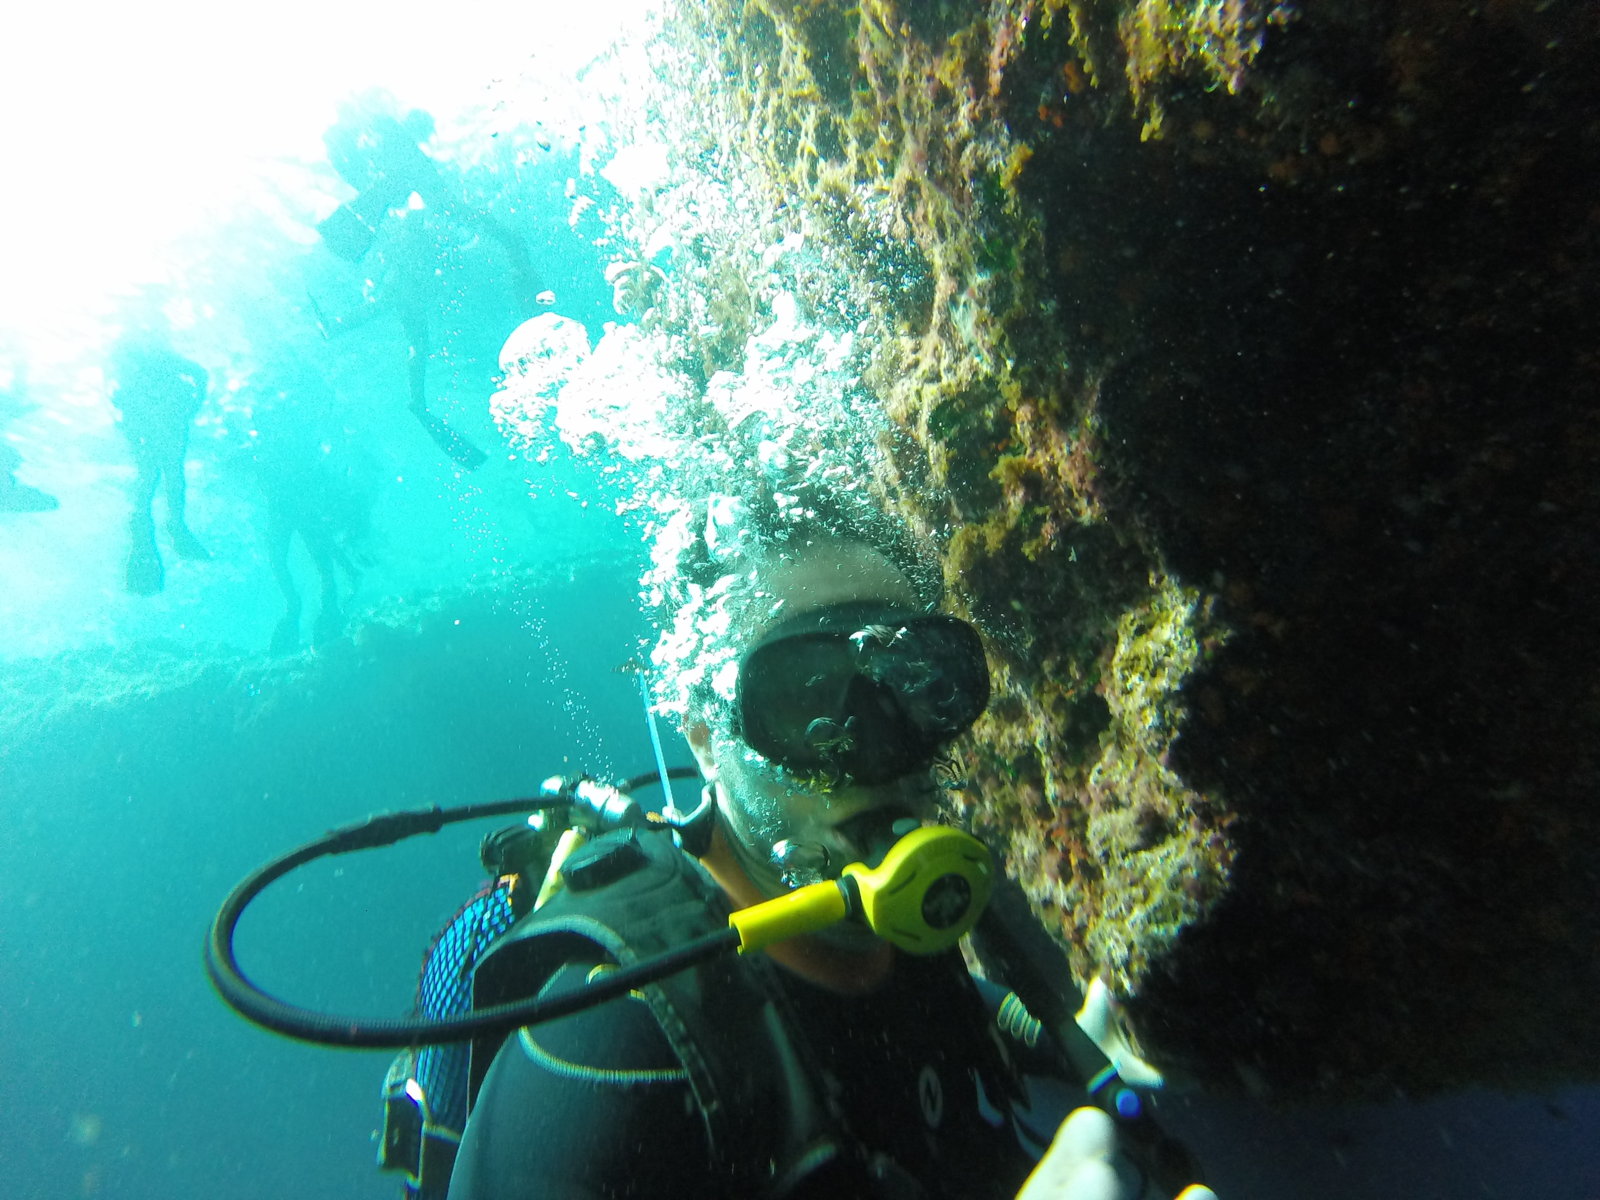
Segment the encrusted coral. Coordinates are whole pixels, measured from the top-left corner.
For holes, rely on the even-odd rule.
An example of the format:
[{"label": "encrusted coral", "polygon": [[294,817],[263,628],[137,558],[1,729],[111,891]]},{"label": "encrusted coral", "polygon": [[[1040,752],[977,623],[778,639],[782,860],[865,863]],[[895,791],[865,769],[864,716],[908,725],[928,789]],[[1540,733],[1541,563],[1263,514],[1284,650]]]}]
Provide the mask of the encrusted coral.
[{"label": "encrusted coral", "polygon": [[[1017,189],[1032,150],[1006,132],[1004,80],[1057,18],[1060,6],[994,5],[978,20],[943,6],[916,7],[877,2],[853,8],[821,3],[715,3],[681,18],[673,43],[706,47],[717,72],[735,80],[719,141],[765,221],[801,234],[824,268],[803,296],[817,310],[846,312],[871,348],[862,372],[873,405],[899,433],[845,480],[870,484],[882,503],[938,544],[952,602],[990,634],[996,698],[975,739],[965,771],[980,800],[970,818],[1007,849],[1008,862],[1072,952],[1079,977],[1105,972],[1130,992],[1181,931],[1222,894],[1232,850],[1224,828],[1166,762],[1179,726],[1177,698],[1199,639],[1215,635],[1202,599],[1169,578],[1137,525],[1113,526],[1106,517],[1096,364],[1076,360],[1062,327],[1039,318],[1052,302],[1039,288],[1043,234]],[[807,448],[815,463],[840,461],[822,445]],[[827,413],[801,403],[812,428]]]},{"label": "encrusted coral", "polygon": [[[1103,973],[1128,994],[1154,1051],[1221,1082],[1241,1076],[1290,1090],[1353,1092],[1576,1076],[1600,1055],[1586,1007],[1600,983],[1600,919],[1577,847],[1598,836],[1594,627],[1575,618],[1600,590],[1595,398],[1600,243],[1587,181],[1600,167],[1588,117],[1600,104],[1590,65],[1600,34],[1593,12],[1528,0],[1463,9],[1426,0],[1292,6],[1260,0],[998,0],[976,5],[904,0],[712,0],[675,9],[652,53],[659,93],[643,129],[670,139],[666,180],[616,212],[617,259],[661,270],[640,324],[685,388],[662,416],[687,443],[676,470],[747,478],[802,505],[825,492],[896,512],[934,547],[953,606],[985,630],[995,679],[991,711],[963,747],[967,819],[1003,849],[1082,978]],[[848,338],[849,360],[818,368]]]},{"label": "encrusted coral", "polygon": [[1284,25],[1292,18],[1293,6],[1283,3],[1266,3],[1261,0],[1140,0],[1125,10],[1117,25],[1127,57],[1126,72],[1134,105],[1144,116],[1143,137],[1159,136],[1165,114],[1157,86],[1173,77],[1195,76],[1207,89],[1222,88],[1232,95],[1242,88],[1249,68],[1261,50],[1267,27]]}]

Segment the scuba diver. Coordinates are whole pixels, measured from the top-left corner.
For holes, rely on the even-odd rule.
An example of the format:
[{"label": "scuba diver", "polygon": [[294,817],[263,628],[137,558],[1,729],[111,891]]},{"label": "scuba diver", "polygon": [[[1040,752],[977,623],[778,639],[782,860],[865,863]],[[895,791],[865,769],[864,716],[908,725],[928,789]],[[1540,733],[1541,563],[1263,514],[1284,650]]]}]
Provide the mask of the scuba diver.
[{"label": "scuba diver", "polygon": [[379,293],[399,315],[407,342],[408,408],[439,448],[461,467],[470,471],[485,462],[487,455],[428,407],[427,370],[434,347],[435,294],[450,265],[439,244],[447,232],[460,231],[473,238],[484,234],[500,245],[508,258],[515,302],[524,316],[536,311],[543,293],[536,279],[524,240],[498,219],[465,203],[459,180],[451,181],[422,146],[434,135],[433,117],[420,108],[401,114],[392,95],[377,89],[341,103],[338,121],[323,134],[330,164],[358,194],[317,225],[325,246],[350,264],[362,261],[383,231],[382,267],[374,284],[363,290],[364,302],[354,312],[333,314],[312,296],[311,304],[325,338],[360,326],[376,314]]},{"label": "scuba diver", "polygon": [[157,488],[164,482],[167,510],[166,528],[174,550],[182,559],[204,561],[211,556],[187,525],[185,464],[191,426],[206,397],[209,377],[205,369],[174,350],[164,324],[147,323],[129,330],[111,349],[107,369],[113,403],[136,465],[130,522],[130,547],[126,570],[126,589],[136,595],[154,595],[164,588],[164,568],[155,537],[153,506]]},{"label": "scuba diver", "polygon": [[[448,1189],[449,1200],[515,1200],[550,1196],[1014,1196],[1065,1113],[1064,1086],[1022,1042],[996,1037],[997,989],[975,983],[957,950],[925,957],[901,952],[860,924],[846,923],[774,944],[767,953],[679,975],[658,995],[620,1001],[471,1046],[467,1117]],[[725,587],[722,613],[679,611],[694,627],[730,630],[691,648],[664,638],[655,660],[683,681],[682,728],[706,785],[697,832],[683,840],[696,861],[657,839],[631,868],[600,838],[569,863],[567,888],[505,934],[477,961],[472,1002],[480,1007],[534,989],[548,996],[639,955],[682,943],[743,909],[838,875],[846,863],[878,861],[896,839],[936,816],[934,769],[947,745],[983,712],[990,686],[978,633],[953,617],[933,614],[907,574],[874,547],[815,529],[763,545],[734,507],[723,507],[720,545],[740,545],[699,595]],[[1098,1111],[1078,1117],[1034,1195],[1118,1196],[1110,1120]],[[586,873],[623,872],[610,885],[585,882]]]},{"label": "scuba diver", "polygon": [[319,373],[286,353],[274,356],[251,376],[244,394],[249,398],[252,422],[249,446],[235,461],[259,488],[264,543],[269,565],[285,605],[269,646],[273,654],[292,653],[300,647],[302,600],[291,563],[291,551],[297,539],[314,569],[320,602],[312,630],[312,646],[321,647],[343,635],[346,607],[371,562],[366,549],[372,530],[372,495],[365,477],[373,470],[340,420],[338,398]]},{"label": "scuba diver", "polygon": [[[358,1029],[347,1018],[315,1017],[243,988],[230,951],[232,926],[258,888],[316,855],[393,841],[364,824],[296,852],[238,888],[214,924],[207,965],[228,1002],[271,1029],[340,1044],[407,1046],[387,1073],[380,1165],[403,1172],[411,1200],[530,1200],[535,1197],[1021,1197],[1025,1200],[1215,1200],[1185,1155],[1153,1141],[1132,1077],[1154,1075],[1106,1021],[1040,1025],[1014,995],[972,976],[957,946],[998,886],[987,850],[968,834],[934,823],[946,748],[980,716],[989,698],[988,668],[977,630],[930,607],[928,592],[885,550],[829,526],[758,536],[739,504],[712,505],[681,559],[675,611],[653,655],[664,710],[677,714],[705,785],[694,811],[646,812],[623,791],[584,779],[550,779],[541,793],[573,822],[529,822],[484,840],[490,880],[433,943],[419,985],[418,1011],[437,1025]],[[1087,1055],[1070,1079],[1051,1044],[1063,1035]],[[465,1022],[510,1016],[487,1033]],[[1052,943],[1052,973],[1066,974]]]}]

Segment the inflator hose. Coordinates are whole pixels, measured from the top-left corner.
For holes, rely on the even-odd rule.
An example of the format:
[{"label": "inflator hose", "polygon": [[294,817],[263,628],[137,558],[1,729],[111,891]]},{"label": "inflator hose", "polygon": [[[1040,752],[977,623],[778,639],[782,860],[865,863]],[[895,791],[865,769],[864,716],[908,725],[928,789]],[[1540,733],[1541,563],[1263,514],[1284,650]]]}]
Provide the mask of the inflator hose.
[{"label": "inflator hose", "polygon": [[[317,858],[382,847],[415,835],[436,833],[445,826],[471,820],[565,806],[570,802],[559,796],[498,801],[445,810],[437,807],[383,815],[332,832],[254,871],[231,892],[215,916],[205,946],[204,962],[209,979],[226,1003],[257,1025],[298,1040],[339,1047],[393,1048],[464,1041],[492,1032],[502,1032],[568,1015],[738,947],[737,930],[720,929],[661,956],[604,974],[593,982],[554,996],[516,1001],[449,1018],[357,1018],[321,1013],[286,1003],[263,991],[242,973],[232,947],[237,926],[248,905],[271,884]],[[627,781],[621,788],[626,793],[658,782],[652,773]],[[679,767],[667,772],[670,779],[698,778],[695,768]]]}]

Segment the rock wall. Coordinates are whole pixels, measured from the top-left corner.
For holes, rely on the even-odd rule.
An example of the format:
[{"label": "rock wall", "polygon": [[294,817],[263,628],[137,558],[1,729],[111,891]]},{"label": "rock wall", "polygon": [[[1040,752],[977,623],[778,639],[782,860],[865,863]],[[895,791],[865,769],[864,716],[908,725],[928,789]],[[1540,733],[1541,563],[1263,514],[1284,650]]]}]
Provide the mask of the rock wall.
[{"label": "rock wall", "polygon": [[974,785],[969,820],[1002,846],[1080,979],[1105,974],[1124,992],[1151,1055],[1210,1084],[1344,1095],[1593,1077],[1600,1046],[1588,1005],[1600,991],[1597,766],[1600,743],[1600,470],[1596,388],[1600,10],[1579,3],[1509,0],[1469,7],[1426,0],[1275,4],[1252,0],[1035,0],[1016,2],[709,0],[671,18],[661,76],[693,100],[699,151],[739,181],[740,202],[661,278],[656,315],[690,374],[735,370],[763,307],[757,247],[802,234],[817,269],[787,281],[807,312],[832,308],[873,346],[862,382],[889,423],[861,483],[936,543],[953,596],[986,632],[995,666],[995,703],[962,755]]}]

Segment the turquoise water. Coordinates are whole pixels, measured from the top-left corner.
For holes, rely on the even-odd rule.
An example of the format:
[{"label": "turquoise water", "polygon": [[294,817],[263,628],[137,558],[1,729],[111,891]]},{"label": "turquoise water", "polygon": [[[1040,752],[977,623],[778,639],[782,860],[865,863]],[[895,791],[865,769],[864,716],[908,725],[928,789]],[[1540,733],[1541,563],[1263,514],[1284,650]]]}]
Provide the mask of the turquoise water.
[{"label": "turquoise water", "polygon": [[[507,282],[506,248],[467,221],[390,215],[370,256],[346,263],[282,210],[311,213],[315,195],[346,197],[324,162],[277,163],[257,199],[169,246],[158,278],[131,278],[65,317],[0,330],[3,433],[18,483],[55,498],[51,512],[0,511],[0,788],[8,829],[0,844],[1,1160],[13,1197],[393,1196],[397,1186],[373,1170],[371,1140],[386,1057],[293,1046],[242,1023],[209,992],[198,957],[209,915],[238,878],[267,857],[373,812],[529,794],[551,773],[635,774],[653,762],[635,678],[616,669],[639,654],[648,631],[637,600],[644,548],[637,525],[617,516],[602,462],[575,462],[560,444],[511,446],[490,417],[501,343],[525,316],[553,312],[598,333],[612,313],[595,220],[570,222],[574,148],[540,148],[529,129],[522,159],[464,135],[434,148],[470,203],[519,229],[544,298],[531,310]],[[265,897],[240,930],[242,962],[271,988],[306,1005],[377,1015],[406,1012],[426,943],[480,881],[476,844],[489,825],[310,869]],[[133,460],[112,404],[111,348],[131,323],[163,327],[174,349],[210,374],[186,452],[187,524],[210,558],[190,561],[173,552],[164,494],[153,503],[164,586],[151,596],[127,590]],[[428,409],[486,455],[473,470],[452,461],[409,410],[407,313],[379,255],[399,256],[395,225],[427,221],[421,300],[429,326]],[[286,560],[303,608],[288,638],[269,551],[274,503],[333,530],[355,570],[338,573],[338,620],[319,632],[319,573],[299,531]]]},{"label": "turquoise water", "polygon": [[[600,567],[520,592],[458,596],[405,628],[330,652],[319,665],[230,662],[185,678],[178,664],[97,695],[56,699],[46,720],[6,728],[8,836],[0,846],[5,932],[0,1031],[9,1064],[0,1159],[26,1166],[26,1184],[9,1196],[389,1196],[395,1187],[372,1170],[370,1140],[386,1056],[291,1045],[242,1022],[213,997],[200,969],[200,942],[211,912],[236,881],[266,858],[373,812],[527,794],[548,774],[587,768],[605,774],[646,770],[651,755],[633,678],[613,672],[641,631],[627,570]],[[423,948],[480,880],[476,840],[495,826],[479,824],[377,853],[313,865],[267,894],[240,929],[240,959],[265,985],[296,1002],[337,1011],[391,1016],[408,1010]],[[109,685],[113,671],[84,674]]]},{"label": "turquoise water", "polygon": [[[302,1048],[246,1026],[211,995],[199,966],[202,933],[227,889],[266,858],[372,812],[528,794],[549,773],[631,774],[649,768],[650,749],[633,677],[617,671],[649,637],[636,597],[645,548],[637,523],[614,512],[613,462],[573,458],[559,439],[508,441],[490,415],[502,342],[533,312],[566,317],[597,337],[613,312],[602,223],[568,191],[608,198],[569,143],[544,147],[532,126],[489,137],[463,117],[434,145],[475,205],[521,230],[545,301],[529,309],[513,284],[505,247],[471,222],[438,221],[429,232],[429,409],[487,457],[464,471],[408,411],[406,322],[372,268],[331,255],[309,223],[352,194],[309,152],[255,176],[253,202],[200,222],[167,249],[160,268],[89,296],[69,320],[0,330],[4,432],[20,481],[56,499],[53,512],[0,512],[0,795],[9,828],[0,842],[0,1111],[7,1194],[23,1197],[390,1197],[398,1190],[371,1167],[385,1055]],[[1174,1098],[1168,1108],[1229,1198],[1468,1195],[1593,1197],[1600,1178],[1582,1155],[1599,1117],[1591,1093],[1293,1113],[1275,1121],[1250,1105]],[[276,992],[310,1006],[365,1015],[404,1012],[427,939],[479,883],[474,826],[372,854],[313,866],[266,895],[240,931],[243,964]],[[209,559],[181,560],[159,531],[165,586],[153,596],[126,591],[131,458],[108,395],[107,352],[130,319],[164,322],[176,349],[210,372],[208,398],[190,427],[187,519]],[[318,637],[317,570],[301,540],[287,561],[305,606],[292,638],[272,649],[285,612],[269,559],[270,508],[256,446],[287,424],[294,455],[266,460],[297,504],[341,517],[356,573],[341,577],[339,623]]]},{"label": "turquoise water", "polygon": [[[58,512],[0,514],[0,660],[154,639],[247,652],[265,648],[283,607],[265,553],[269,508],[251,455],[287,425],[297,453],[318,459],[318,470],[359,495],[372,527],[356,548],[364,569],[346,598],[353,611],[370,611],[530,563],[584,561],[618,552],[613,543],[628,536],[576,491],[592,486],[592,472],[575,473],[557,443],[553,461],[525,463],[497,432],[489,413],[502,342],[524,316],[504,278],[503,253],[471,229],[425,215],[431,240],[422,266],[439,277],[418,302],[429,322],[428,409],[490,456],[485,466],[467,473],[443,454],[408,411],[406,294],[383,279],[385,255],[409,251],[390,227],[368,258],[349,264],[328,253],[304,224],[287,228],[270,213],[244,211],[170,252],[169,281],[126,280],[101,311],[74,313],[71,328],[0,328],[0,421],[23,482],[58,499]],[[168,548],[165,587],[157,596],[129,596],[123,587],[134,464],[117,422],[109,354],[123,330],[142,321],[164,327],[174,349],[210,372],[209,395],[190,429],[187,465],[189,523],[212,557],[204,563],[180,563]],[[560,298],[552,309],[596,330],[612,315],[591,228],[571,229],[563,189],[577,165],[570,155],[548,155],[509,174],[493,162],[473,173],[475,192],[518,222],[540,283]],[[316,573],[297,539],[291,564],[313,620]],[[331,171],[309,162],[299,169],[308,207]],[[164,495],[154,503],[157,526],[165,519]]]}]

